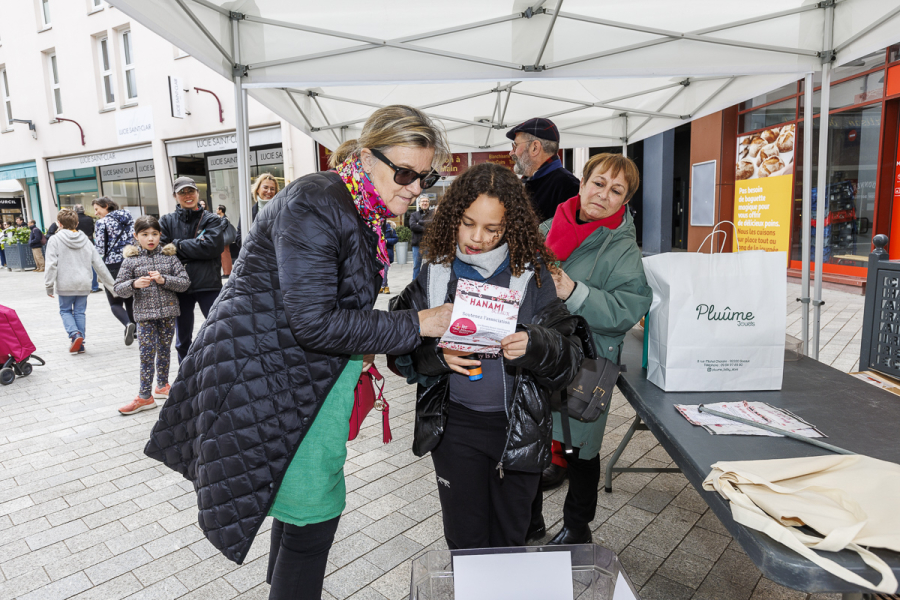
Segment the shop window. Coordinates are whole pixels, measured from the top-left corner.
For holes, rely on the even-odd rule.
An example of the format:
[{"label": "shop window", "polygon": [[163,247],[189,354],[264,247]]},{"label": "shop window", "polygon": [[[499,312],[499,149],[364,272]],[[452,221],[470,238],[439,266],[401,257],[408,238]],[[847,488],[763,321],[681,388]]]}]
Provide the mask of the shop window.
[{"label": "shop window", "polygon": [[3,117],[0,121],[0,125],[5,132],[12,127],[11,119],[13,118],[11,96],[9,88],[8,77],[7,71],[5,67],[0,67],[0,95],[2,95],[2,107],[0,107],[0,111],[2,111]]},{"label": "shop window", "polygon": [[99,67],[101,79],[101,90],[103,105],[106,108],[112,107],[115,103],[115,99],[113,75],[111,64],[109,41],[106,36],[98,40],[98,53]]},{"label": "shop window", "polygon": [[[824,226],[824,265],[839,265],[847,267],[865,267],[870,249],[876,200],[879,136],[881,121],[881,104],[875,104],[830,115],[828,137],[828,172],[826,177],[827,195],[826,216]],[[795,198],[802,198],[803,162],[802,139],[803,141],[802,121],[798,125],[796,159]],[[791,260],[801,261],[801,203],[797,200],[795,207]],[[819,117],[814,121],[812,178],[814,189],[817,185],[818,169]],[[815,217],[818,200],[823,197],[816,189],[813,193],[812,211],[814,221],[811,252],[815,252]]]},{"label": "shop window", "polygon": [[747,110],[765,104],[793,95],[797,93],[797,83],[793,82],[782,87],[744,102],[740,104],[739,109],[741,111]]},{"label": "shop window", "polygon": [[56,186],[56,192],[59,202],[59,208],[71,208],[77,204],[84,206],[86,214],[93,216],[92,201],[100,197],[97,181],[96,169],[92,168],[65,170],[53,173]]},{"label": "shop window", "polygon": [[148,214],[159,216],[159,206],[155,185],[155,173],[152,160],[103,166],[99,169],[102,194],[114,200],[120,208],[130,211],[135,218]]},{"label": "shop window", "polygon": [[[831,110],[879,99],[884,95],[885,73],[884,69],[831,86],[829,106]],[[813,96],[814,114],[819,112],[821,105],[821,90],[815,92]]]},{"label": "shop window", "polygon": [[61,96],[59,72],[56,53],[54,52],[48,56],[49,66],[49,76],[52,98],[54,113],[57,117],[63,115],[63,108]]},{"label": "shop window", "polygon": [[900,61],[900,44],[896,44],[889,48],[889,58],[890,62]]},{"label": "shop window", "polygon": [[122,66],[125,89],[126,99],[129,103],[137,100],[138,96],[132,38],[132,34],[131,30],[126,30],[121,32],[122,56]]},{"label": "shop window", "polygon": [[796,102],[795,98],[790,98],[781,102],[773,104],[739,115],[739,133],[743,133],[756,130],[770,127],[796,119]]},{"label": "shop window", "polygon": [[[885,63],[885,50],[878,51],[836,67],[832,71],[832,81],[836,81],[850,77],[857,74],[871,70]],[[816,71],[813,77],[814,86],[818,88],[821,84],[821,71]],[[805,80],[801,80],[801,92],[804,86]]]}]

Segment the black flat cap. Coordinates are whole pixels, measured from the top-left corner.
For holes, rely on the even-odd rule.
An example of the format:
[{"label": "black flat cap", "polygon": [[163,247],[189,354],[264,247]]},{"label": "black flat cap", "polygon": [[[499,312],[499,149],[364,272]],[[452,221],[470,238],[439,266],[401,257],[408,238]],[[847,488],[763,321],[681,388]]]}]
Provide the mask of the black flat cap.
[{"label": "black flat cap", "polygon": [[520,132],[530,134],[537,138],[559,143],[560,138],[558,128],[551,120],[543,118],[532,118],[509,130],[505,136],[514,141],[516,134]]}]

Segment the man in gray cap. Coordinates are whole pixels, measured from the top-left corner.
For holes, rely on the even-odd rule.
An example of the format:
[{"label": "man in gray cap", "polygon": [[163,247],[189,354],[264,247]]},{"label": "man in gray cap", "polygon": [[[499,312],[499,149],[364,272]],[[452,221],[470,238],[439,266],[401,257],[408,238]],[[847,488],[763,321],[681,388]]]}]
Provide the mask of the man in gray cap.
[{"label": "man in gray cap", "polygon": [[533,118],[511,129],[505,135],[513,141],[510,156],[515,164],[515,173],[524,176],[523,182],[531,198],[532,204],[541,222],[553,217],[558,205],[579,193],[580,183],[578,179],[563,167],[558,155],[560,135],[556,126],[550,119]]},{"label": "man in gray cap", "polygon": [[177,256],[183,264],[191,282],[187,291],[179,294],[180,316],[176,318],[176,348],[180,363],[186,355],[192,341],[195,306],[199,304],[202,314],[206,318],[222,287],[221,278],[221,255],[224,249],[224,222],[213,213],[199,209],[199,191],[193,179],[179,176],[174,183],[174,196],[179,205],[175,212],[164,215],[159,219],[161,230],[161,245],[174,244],[177,250]]}]

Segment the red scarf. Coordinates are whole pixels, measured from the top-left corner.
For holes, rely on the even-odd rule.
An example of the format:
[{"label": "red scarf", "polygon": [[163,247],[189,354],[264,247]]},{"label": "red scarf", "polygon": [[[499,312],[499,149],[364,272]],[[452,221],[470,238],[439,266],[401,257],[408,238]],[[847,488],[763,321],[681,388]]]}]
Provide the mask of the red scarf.
[{"label": "red scarf", "polygon": [[547,245],[561,261],[567,260],[574,250],[579,246],[600,227],[615,229],[623,222],[626,206],[624,205],[614,214],[599,220],[581,224],[577,223],[577,216],[581,201],[580,195],[576,195],[558,206],[546,241]]}]

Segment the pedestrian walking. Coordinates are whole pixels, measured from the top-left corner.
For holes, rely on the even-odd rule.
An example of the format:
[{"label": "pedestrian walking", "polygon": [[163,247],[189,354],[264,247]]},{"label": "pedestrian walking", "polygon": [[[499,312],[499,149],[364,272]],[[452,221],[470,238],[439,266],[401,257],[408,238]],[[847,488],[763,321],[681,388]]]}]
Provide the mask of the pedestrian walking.
[{"label": "pedestrian walking", "polygon": [[[110,273],[116,278],[124,258],[123,252],[126,247],[134,242],[134,219],[130,212],[119,208],[116,202],[107,197],[102,197],[91,202],[94,212],[99,218],[94,227],[94,244]],[[120,298],[114,294],[107,288],[106,293],[111,311],[124,327],[124,342],[128,347],[134,342],[136,331],[136,324],[133,311],[133,298]]]},{"label": "pedestrian walking", "polygon": [[199,305],[202,315],[206,318],[222,287],[221,270],[221,256],[224,250],[224,237],[225,223],[216,215],[199,207],[199,192],[194,180],[187,177],[180,177],[174,181],[174,196],[178,204],[175,212],[164,215],[159,219],[162,245],[173,244],[190,280],[188,289],[178,294],[180,314],[176,319],[176,349],[180,363],[186,356],[192,342],[193,335],[195,306]]},{"label": "pedestrian walking", "polygon": [[394,247],[399,239],[396,229],[391,221],[385,221],[384,234],[388,258],[388,262],[385,264],[384,275],[382,283],[381,293],[390,294],[390,290],[388,282],[388,274],[390,267],[394,260]]},{"label": "pedestrian walking", "polygon": [[426,229],[433,219],[433,214],[429,211],[430,201],[428,197],[423,195],[418,199],[418,208],[410,217],[409,222],[409,226],[412,232],[412,237],[410,243],[413,253],[413,280],[417,279],[419,273],[421,268],[422,256],[420,249],[420,243],[425,233]]},{"label": "pedestrian walking", "polygon": [[[591,157],[585,165],[579,194],[559,206],[553,219],[541,225],[547,235],[547,244],[561,262],[561,268],[554,275],[557,293],[573,314],[583,316],[589,324],[597,354],[618,363],[625,335],[649,309],[653,295],[647,283],[632,217],[626,206],[639,187],[640,178],[638,168],[632,160],[619,154],[604,153]],[[579,544],[592,542],[590,524],[595,516],[601,472],[600,452],[609,411],[596,421],[588,423],[569,418],[574,457],[568,460],[569,486],[563,506],[563,527],[548,544]],[[564,441],[564,430],[559,412],[553,412],[553,439],[559,442]],[[542,502],[542,495],[538,493],[534,501],[539,514]]]},{"label": "pedestrian walking", "polygon": [[[76,213],[78,217],[78,225],[77,229],[85,234],[92,243],[94,242],[94,234],[95,224],[93,218],[85,214],[84,206],[80,204],[75,204],[72,208]],[[97,274],[95,270],[93,272],[91,292],[94,293],[100,291]]]},{"label": "pedestrian walking", "polygon": [[217,215],[223,220],[224,226],[224,232],[223,236],[225,247],[221,255],[222,271],[224,277],[230,276],[233,267],[231,246],[235,243],[237,233],[234,227],[230,223],[226,215],[226,206],[221,204],[217,208]]},{"label": "pedestrian walking", "polygon": [[449,324],[450,308],[388,313],[373,309],[387,256],[382,233],[384,219],[403,213],[425,183],[436,180],[449,151],[442,131],[421,111],[400,105],[377,109],[364,125],[358,141],[346,142],[337,149],[335,170],[306,175],[293,182],[259,213],[232,274],[182,364],[144,452],[193,481],[198,497],[200,526],[212,544],[234,562],[243,562],[266,515],[274,516],[267,580],[271,585],[269,599],[320,600],[328,555],[347,498],[343,472],[354,388],[376,353],[409,353],[426,336],[442,336]]},{"label": "pedestrian walking", "polygon": [[[582,318],[572,316],[558,298],[548,266],[555,261],[539,230],[539,224],[518,178],[507,167],[485,162],[470,168],[451,184],[421,244],[427,255],[427,268],[391,303],[391,310],[405,310],[411,307],[434,306],[455,295],[460,278],[521,291],[517,332],[502,339],[502,355],[477,355],[438,347],[437,340],[427,340],[406,359],[404,375],[429,383],[417,387],[413,451],[416,457],[431,453],[438,485],[445,539],[450,550],[524,545],[531,516],[531,503],[539,488],[541,472],[550,462],[551,426],[549,395],[572,381],[584,357],[581,345],[569,339],[579,328],[587,330]],[[468,369],[481,367],[482,378],[472,381]]]},{"label": "pedestrian walking", "polygon": [[558,156],[560,136],[557,127],[551,120],[543,118],[534,118],[520,124],[506,133],[507,137],[512,140],[512,150],[510,156],[514,162],[514,169],[516,173],[523,176],[523,182],[540,221],[542,222],[553,217],[557,206],[579,192],[579,180],[563,166]]},{"label": "pedestrian walking", "polygon": [[97,251],[84,234],[77,230],[78,218],[73,210],[63,209],[57,214],[58,232],[48,241],[45,283],[48,296],[54,297],[54,293],[58,298],[60,315],[70,341],[69,353],[80,353],[85,352],[86,328],[86,318],[85,311],[90,290],[91,269],[96,270],[101,280],[106,284],[112,286],[115,282]]},{"label": "pedestrian walking", "polygon": [[[268,202],[272,200],[279,191],[279,187],[276,177],[270,173],[266,172],[259,175],[251,187],[251,199],[253,203],[251,210],[251,224],[255,221],[259,212]],[[236,230],[237,237],[235,243],[238,253],[242,244],[242,240],[241,219],[239,214],[238,224]],[[236,261],[236,254],[234,257]]]},{"label": "pedestrian walking", "polygon": [[29,242],[29,247],[31,248],[36,266],[35,272],[44,272],[45,268],[45,264],[43,247],[47,239],[34,220],[30,220],[27,224],[31,231]]},{"label": "pedestrian walking", "polygon": [[[6,267],[7,265],[5,251],[2,244],[0,244],[0,267]],[[0,223],[0,242],[6,234],[6,230],[10,228],[9,222],[5,222]]]},{"label": "pedestrian walking", "polygon": [[[134,312],[138,325],[138,337],[140,352],[140,387],[137,395],[131,402],[119,409],[120,414],[128,415],[157,407],[154,398],[167,398],[170,390],[169,377],[171,346],[175,331],[175,321],[180,313],[177,293],[186,291],[191,283],[184,267],[176,256],[176,247],[172,244],[162,246],[160,242],[161,232],[159,221],[153,216],[148,215],[137,218],[134,225],[135,237],[138,245],[125,247],[124,258],[115,283],[115,292],[121,297],[134,297]],[[157,387],[153,388],[154,369],[156,374]]]}]

